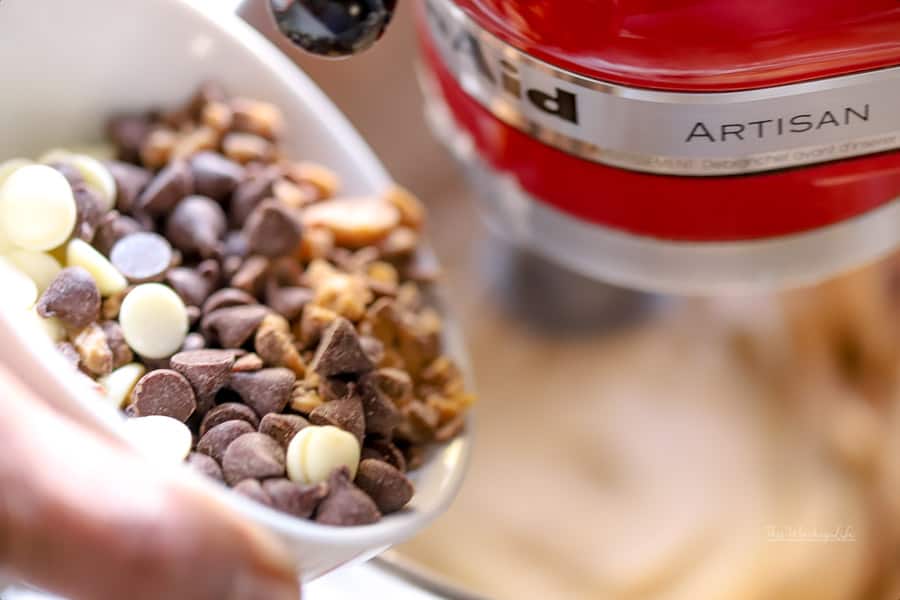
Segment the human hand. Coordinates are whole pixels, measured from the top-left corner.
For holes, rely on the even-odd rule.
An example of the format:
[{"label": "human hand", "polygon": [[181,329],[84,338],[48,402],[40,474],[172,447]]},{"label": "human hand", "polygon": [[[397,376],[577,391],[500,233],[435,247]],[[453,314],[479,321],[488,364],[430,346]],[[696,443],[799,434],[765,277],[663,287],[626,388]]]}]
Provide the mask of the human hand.
[{"label": "human hand", "polygon": [[125,445],[104,439],[55,411],[5,368],[0,365],[0,448],[0,571],[75,600],[178,600],[298,600],[299,584],[290,559],[274,541],[193,488],[182,474],[159,468]]}]

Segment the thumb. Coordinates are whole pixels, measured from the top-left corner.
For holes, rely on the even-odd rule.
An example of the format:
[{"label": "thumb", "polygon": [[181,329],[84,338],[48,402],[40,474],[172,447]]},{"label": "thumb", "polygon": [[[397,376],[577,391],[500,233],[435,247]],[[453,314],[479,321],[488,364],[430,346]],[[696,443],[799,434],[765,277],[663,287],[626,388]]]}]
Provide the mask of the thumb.
[{"label": "thumb", "polygon": [[156,467],[129,450],[97,437],[53,411],[4,370],[0,369],[0,396],[4,410],[0,414],[0,435],[5,449],[0,454],[0,561],[12,574],[40,587],[78,599],[95,600],[145,599],[236,600],[296,600],[300,594],[290,559],[276,542],[202,494],[175,473]]}]

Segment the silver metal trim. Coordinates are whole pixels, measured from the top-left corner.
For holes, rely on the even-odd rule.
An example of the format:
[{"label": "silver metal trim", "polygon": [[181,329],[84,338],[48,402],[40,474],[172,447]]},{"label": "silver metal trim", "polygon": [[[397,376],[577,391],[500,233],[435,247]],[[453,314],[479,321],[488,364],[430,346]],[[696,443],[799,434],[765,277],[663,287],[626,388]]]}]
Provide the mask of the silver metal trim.
[{"label": "silver metal trim", "polygon": [[[553,147],[597,163],[647,173],[690,176],[718,176],[748,174],[826,162],[900,149],[900,112],[895,108],[900,95],[900,66],[813,81],[745,91],[697,93],[663,91],[630,87],[597,80],[562,69],[519,50],[485,30],[450,0],[425,0],[430,35],[444,62],[466,93],[500,120]],[[463,36],[476,40],[485,65],[498,80],[504,75],[500,66],[504,61],[524,89],[529,83],[551,96],[557,84],[579,95],[578,109],[587,117],[575,125],[535,109],[520,91],[519,98],[502,90],[497,82],[487,82]],[[789,121],[793,117],[825,117],[825,112],[842,110],[849,121],[835,129],[819,120],[814,131],[783,131]],[[699,147],[683,141],[692,124],[706,121],[719,126],[712,138],[723,138],[697,152]],[[773,119],[764,122],[778,124],[778,133],[764,138],[758,115]],[[845,108],[866,106],[866,120],[852,123]],[[727,124],[740,125],[740,136],[721,128]],[[882,111],[870,120],[868,106],[876,106]],[[759,136],[755,140],[746,125],[756,125]]]}]

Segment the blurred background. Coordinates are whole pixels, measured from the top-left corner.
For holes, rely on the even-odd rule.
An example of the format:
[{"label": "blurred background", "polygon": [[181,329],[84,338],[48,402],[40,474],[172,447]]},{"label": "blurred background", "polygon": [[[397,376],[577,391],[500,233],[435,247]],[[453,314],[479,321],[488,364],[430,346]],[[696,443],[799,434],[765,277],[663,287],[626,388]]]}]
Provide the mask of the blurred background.
[{"label": "blurred background", "polygon": [[490,238],[477,217],[474,199],[452,160],[427,130],[416,73],[416,48],[411,1],[405,1],[387,37],[371,52],[340,63],[299,56],[300,65],[321,85],[369,141],[396,179],[416,192],[431,208],[430,233],[445,267],[447,290],[468,337],[480,396],[474,463],[459,499],[447,515],[400,551],[487,597],[525,600],[554,598],[736,600],[896,600],[900,509],[900,420],[897,368],[900,363],[900,270],[893,259],[815,288],[783,295],[691,301],[641,295],[585,280]]}]

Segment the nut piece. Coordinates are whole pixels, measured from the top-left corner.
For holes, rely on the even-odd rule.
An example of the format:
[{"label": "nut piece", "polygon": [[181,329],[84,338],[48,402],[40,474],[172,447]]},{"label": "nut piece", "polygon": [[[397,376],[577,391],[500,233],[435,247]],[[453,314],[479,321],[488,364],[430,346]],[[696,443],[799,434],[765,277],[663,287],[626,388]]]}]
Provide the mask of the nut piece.
[{"label": "nut piece", "polygon": [[72,189],[64,176],[53,168],[42,165],[27,165],[19,168],[7,177],[0,188],[0,229],[4,229],[1,236],[20,248],[40,251],[49,250],[63,244],[73,231],[77,217],[77,209]]},{"label": "nut piece", "polygon": [[227,483],[234,485],[245,479],[263,479],[275,477],[283,477],[285,472],[285,451],[275,440],[263,434],[256,432],[251,432],[243,435],[234,440],[226,450],[222,462],[223,472]]},{"label": "nut piece", "polygon": [[124,299],[121,306],[119,319],[125,339],[138,354],[145,358],[158,359],[169,357],[180,349],[188,332],[189,321],[185,305],[175,292],[167,286],[155,283],[137,285]]},{"label": "nut piece", "polygon": [[361,449],[358,441],[352,434],[332,426],[316,426],[312,425],[301,430],[291,441],[287,449],[287,475],[292,481],[310,484],[325,481],[334,470],[344,466],[348,469],[351,477],[355,475],[359,462]]},{"label": "nut piece", "polygon": [[400,224],[401,216],[396,207],[383,200],[362,197],[360,198],[343,198],[330,200],[311,205],[304,210],[303,223],[305,227],[325,227],[333,233],[337,244],[350,248],[360,248],[378,243]]},{"label": "nut piece", "polygon": [[98,320],[100,309],[100,294],[92,277],[86,270],[80,267],[70,267],[62,270],[40,297],[37,306],[38,314],[42,317],[56,317],[67,327],[73,330],[79,330]]}]

